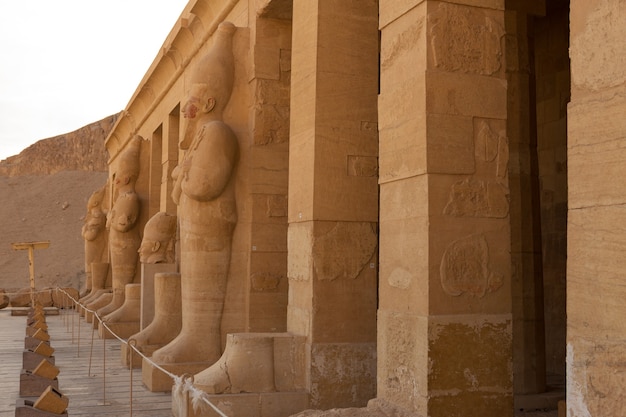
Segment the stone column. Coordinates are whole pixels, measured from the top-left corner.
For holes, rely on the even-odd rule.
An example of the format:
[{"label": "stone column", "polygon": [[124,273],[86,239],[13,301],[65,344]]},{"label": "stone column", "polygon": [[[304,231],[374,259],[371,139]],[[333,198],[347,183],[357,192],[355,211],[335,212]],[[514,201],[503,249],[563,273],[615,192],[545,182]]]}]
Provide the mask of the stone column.
[{"label": "stone column", "polygon": [[410,1],[400,2],[381,0],[380,15],[381,43],[381,73],[379,105],[380,261],[380,275],[378,323],[378,402],[391,404],[410,415],[447,416],[513,416],[512,375],[511,229],[509,210],[509,189],[508,96],[506,66],[504,1]]},{"label": "stone column", "polygon": [[596,1],[572,0],[570,6],[571,101],[568,108],[568,186],[569,200],[568,223],[567,298],[567,416],[603,416],[624,415],[624,399],[626,395],[626,345],[623,338],[626,333],[626,288],[624,281],[626,262],[626,116],[626,5],[623,1],[600,0]]},{"label": "stone column", "polygon": [[351,407],[363,405],[375,395],[375,345],[378,193],[377,182],[377,117],[376,110],[378,63],[377,0],[313,0],[293,3],[291,116],[289,154],[288,256],[289,298],[287,326],[289,332],[307,337],[306,357],[307,387],[311,395],[311,408]]}]

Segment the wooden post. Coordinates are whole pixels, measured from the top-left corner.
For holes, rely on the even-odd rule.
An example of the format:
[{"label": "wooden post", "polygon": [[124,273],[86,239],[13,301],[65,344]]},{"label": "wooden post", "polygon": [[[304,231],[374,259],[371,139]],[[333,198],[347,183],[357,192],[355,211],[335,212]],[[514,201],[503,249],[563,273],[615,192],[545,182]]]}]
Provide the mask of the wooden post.
[{"label": "wooden post", "polygon": [[13,250],[28,250],[29,266],[30,284],[31,306],[34,307],[35,305],[35,286],[34,263],[34,249],[44,249],[49,247],[50,241],[40,241],[38,242],[32,242],[12,243]]}]

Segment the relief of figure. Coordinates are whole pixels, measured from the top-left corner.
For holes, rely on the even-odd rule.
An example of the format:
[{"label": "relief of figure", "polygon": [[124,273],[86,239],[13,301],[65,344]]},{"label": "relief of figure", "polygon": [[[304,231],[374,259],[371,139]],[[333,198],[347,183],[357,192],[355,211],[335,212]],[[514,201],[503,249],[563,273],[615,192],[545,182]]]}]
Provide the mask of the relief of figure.
[{"label": "relief of figure", "polygon": [[175,183],[172,197],[178,206],[178,214],[180,229],[180,263],[183,325],[180,334],[170,343],[153,354],[153,361],[162,364],[172,364],[194,362],[214,363],[221,357],[221,334],[220,327],[229,271],[232,235],[237,221],[234,187],[234,173],[238,155],[238,141],[232,130],[222,119],[224,110],[230,98],[234,79],[234,61],[232,51],[232,37],[236,28],[232,23],[222,22],[215,33],[216,41],[211,50],[192,74],[190,89],[182,111],[188,124],[179,147],[186,151],[182,162],[172,173]]},{"label": "relief of figure", "polygon": [[87,212],[81,234],[85,242],[84,248],[85,252],[85,271],[86,277],[84,293],[81,293],[81,298],[90,294],[92,289],[92,263],[104,262],[107,245],[107,235],[105,231],[106,217],[102,208],[102,204],[106,191],[106,185],[93,193],[88,200],[87,207]]},{"label": "relief of figure", "polygon": [[139,247],[141,242],[137,223],[140,205],[138,196],[135,190],[135,185],[139,172],[140,137],[136,137],[131,142],[126,150],[120,155],[120,159],[115,176],[114,184],[117,197],[107,219],[107,226],[109,230],[109,238],[110,260],[112,275],[113,298],[111,302],[97,311],[98,315],[102,317],[116,310],[124,304],[125,292],[125,285],[133,282],[136,273]]}]

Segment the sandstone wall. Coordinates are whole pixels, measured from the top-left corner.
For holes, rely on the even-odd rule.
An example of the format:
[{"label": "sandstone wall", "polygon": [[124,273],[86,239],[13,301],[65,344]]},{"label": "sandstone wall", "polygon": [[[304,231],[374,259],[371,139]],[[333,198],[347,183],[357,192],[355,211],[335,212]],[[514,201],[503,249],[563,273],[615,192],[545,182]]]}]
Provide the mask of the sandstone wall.
[{"label": "sandstone wall", "polygon": [[626,2],[610,0],[571,0],[570,19],[570,54],[572,69],[572,99],[568,108],[568,183],[569,205],[568,215],[567,312],[567,416],[626,416],[626,345],[623,338],[626,333],[626,287],[623,282],[626,264],[626,179],[626,79]]}]

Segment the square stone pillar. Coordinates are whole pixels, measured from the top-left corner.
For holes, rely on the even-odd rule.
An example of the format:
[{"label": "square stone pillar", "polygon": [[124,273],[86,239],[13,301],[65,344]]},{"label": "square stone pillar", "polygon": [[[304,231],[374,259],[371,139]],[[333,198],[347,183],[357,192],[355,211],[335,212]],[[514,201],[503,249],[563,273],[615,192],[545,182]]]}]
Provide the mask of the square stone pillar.
[{"label": "square stone pillar", "polygon": [[625,2],[572,0],[570,6],[570,52],[572,81],[570,102],[568,108],[568,181],[569,203],[568,217],[567,308],[567,415],[571,417],[585,416],[610,416],[625,415],[624,400],[626,396],[626,346],[624,339],[626,332],[626,290],[624,275],[626,268],[626,119],[626,7]]},{"label": "square stone pillar", "polygon": [[506,38],[504,1],[380,1],[381,71],[379,106],[380,163],[380,274],[378,322],[378,401],[389,403],[411,415],[438,417],[449,416],[513,416],[512,352],[511,245],[508,124],[509,92],[507,81]]},{"label": "square stone pillar", "polygon": [[364,406],[375,394],[375,327],[376,317],[378,188],[377,183],[377,132],[378,36],[377,26],[378,4],[377,0],[314,0],[293,2],[291,113],[289,157],[288,254],[289,297],[287,331],[307,337],[306,362],[307,388],[311,395],[311,408],[322,408]]}]

